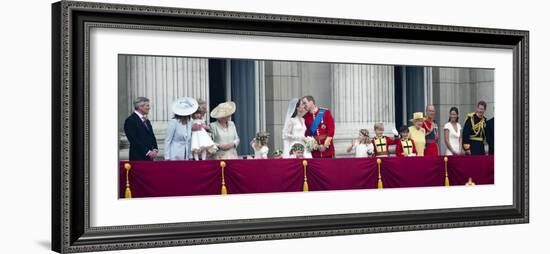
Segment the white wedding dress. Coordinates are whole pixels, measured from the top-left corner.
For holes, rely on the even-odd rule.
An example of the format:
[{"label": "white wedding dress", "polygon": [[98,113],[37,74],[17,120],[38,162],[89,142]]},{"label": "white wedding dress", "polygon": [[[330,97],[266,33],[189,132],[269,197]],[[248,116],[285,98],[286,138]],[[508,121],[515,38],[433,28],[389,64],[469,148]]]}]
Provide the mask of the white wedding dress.
[{"label": "white wedding dress", "polygon": [[[305,149],[305,144],[304,140],[306,129],[305,123],[303,117],[298,116],[290,118],[285,124],[283,131],[283,142],[284,140],[283,158],[290,158],[290,150],[292,146],[297,143],[303,144]],[[304,158],[312,158],[311,152],[306,149],[304,151]]]}]

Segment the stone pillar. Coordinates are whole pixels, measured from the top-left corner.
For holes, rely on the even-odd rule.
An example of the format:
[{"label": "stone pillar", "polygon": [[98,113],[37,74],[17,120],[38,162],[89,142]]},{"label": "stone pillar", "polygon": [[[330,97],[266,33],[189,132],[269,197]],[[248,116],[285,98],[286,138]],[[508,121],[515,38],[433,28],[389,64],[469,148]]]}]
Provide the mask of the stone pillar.
[{"label": "stone pillar", "polygon": [[440,68],[432,67],[433,100],[436,111],[436,120],[441,128],[440,149],[440,153],[445,153],[446,149],[443,137],[443,127],[448,121],[450,107],[457,107],[459,111],[459,121],[462,126],[464,124],[465,116],[470,112],[475,112],[478,100],[483,100],[487,102],[487,109],[485,115],[488,120],[494,116],[494,70],[490,69],[456,68]]},{"label": "stone pillar", "polygon": [[120,159],[128,158],[128,153],[126,149],[128,144],[122,129],[125,118],[133,111],[133,100],[138,97],[143,96],[151,99],[151,110],[148,117],[152,123],[162,156],[164,145],[164,138],[168,120],[172,118],[173,114],[171,110],[172,102],[177,98],[187,96],[208,101],[209,99],[209,88],[208,59],[204,58],[167,57],[155,56],[143,56],[123,55],[119,57],[119,126],[121,137],[121,145]]},{"label": "stone pillar", "polygon": [[335,140],[335,146],[338,157],[344,157],[346,148],[350,143],[352,139],[356,139],[360,129],[364,128],[368,129],[372,137],[374,134],[373,124],[377,122],[382,122],[385,126],[385,131],[389,136],[393,136],[392,130],[395,126],[394,75],[394,66],[354,64],[332,64],[330,71],[332,106],[332,110],[335,120],[336,127]]},{"label": "stone pillar", "polygon": [[283,150],[282,131],[289,102],[292,98],[300,96],[300,86],[301,88],[299,72],[300,63],[294,62],[265,61],[265,112],[266,110],[265,120],[267,131],[270,132],[271,136],[269,144],[270,154],[276,150]]}]

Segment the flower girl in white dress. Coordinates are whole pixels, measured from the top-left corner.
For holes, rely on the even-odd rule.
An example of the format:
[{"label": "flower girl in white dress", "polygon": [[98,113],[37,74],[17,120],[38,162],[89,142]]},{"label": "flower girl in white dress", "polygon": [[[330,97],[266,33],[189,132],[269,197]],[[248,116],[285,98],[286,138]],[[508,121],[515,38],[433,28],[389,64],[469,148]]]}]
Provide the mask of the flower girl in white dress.
[{"label": "flower girl in white dress", "polygon": [[193,158],[196,160],[199,160],[199,154],[202,160],[206,160],[207,154],[208,149],[215,145],[210,136],[206,131],[205,128],[209,128],[208,127],[203,119],[203,114],[199,110],[192,114],[192,125],[202,127],[198,130],[192,131],[191,140],[191,150],[193,154]]},{"label": "flower girl in white dress", "polygon": [[250,144],[254,150],[255,152],[254,159],[268,159],[269,148],[268,145],[269,133],[267,132],[258,132],[255,137],[251,142]]},{"label": "flower girl in white dress", "polygon": [[[290,100],[288,108],[282,135],[284,147],[283,152],[283,158],[290,158],[290,151],[292,146],[297,143],[301,144],[306,147],[305,143],[305,139],[306,127],[303,117],[307,112],[302,104],[298,98],[293,98],[295,99]],[[312,158],[311,152],[306,149],[304,151],[304,158]]]},{"label": "flower girl in white dress", "polygon": [[356,143],[353,139],[351,145],[347,148],[347,152],[349,153],[353,151],[354,153],[355,151],[355,157],[371,157],[374,153],[374,148],[372,143],[371,142],[368,130],[366,129],[361,129],[359,132],[358,139],[358,143]]}]

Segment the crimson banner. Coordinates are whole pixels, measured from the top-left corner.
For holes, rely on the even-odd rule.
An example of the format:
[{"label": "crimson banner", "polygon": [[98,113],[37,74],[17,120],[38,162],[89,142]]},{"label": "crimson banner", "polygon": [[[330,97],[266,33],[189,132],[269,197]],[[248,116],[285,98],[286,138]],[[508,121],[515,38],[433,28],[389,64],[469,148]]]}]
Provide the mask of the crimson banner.
[{"label": "crimson banner", "polygon": [[[305,172],[309,191],[361,189],[377,189],[379,171],[384,188],[444,186],[446,171],[451,185],[464,185],[469,182],[476,184],[494,184],[494,156],[449,156],[446,164],[443,156],[440,157],[391,157],[381,158],[380,169],[378,170],[377,158],[346,158],[324,159],[307,159],[305,171],[303,160],[297,159],[239,160],[225,160],[224,181],[228,194],[283,192],[294,192],[303,191]],[[128,183],[133,198],[140,197],[182,196],[197,195],[220,195],[222,186],[222,169],[219,161],[209,160],[205,161],[121,161],[119,169],[119,197],[124,198],[126,187],[126,173],[125,164],[129,163],[131,168],[128,172]]]}]

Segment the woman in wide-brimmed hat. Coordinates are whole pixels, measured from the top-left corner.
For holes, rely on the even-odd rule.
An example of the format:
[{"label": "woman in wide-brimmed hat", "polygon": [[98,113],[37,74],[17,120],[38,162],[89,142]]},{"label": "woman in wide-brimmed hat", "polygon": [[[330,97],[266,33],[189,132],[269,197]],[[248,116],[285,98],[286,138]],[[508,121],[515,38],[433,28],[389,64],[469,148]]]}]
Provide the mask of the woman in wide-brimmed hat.
[{"label": "woman in wide-brimmed hat", "polygon": [[188,160],[192,158],[191,147],[192,128],[190,120],[190,115],[198,110],[198,103],[194,98],[188,97],[185,97],[176,99],[172,105],[172,111],[174,115],[173,119],[170,120],[166,131],[165,146],[165,150],[164,154],[165,160]]},{"label": "woman in wide-brimmed hat", "polygon": [[417,156],[424,156],[424,152],[426,143],[425,130],[422,126],[423,120],[424,122],[424,117],[422,112],[415,112],[413,115],[413,119],[410,120],[414,125],[409,127],[410,138],[414,141],[415,147],[416,145]]},{"label": "woman in wide-brimmed hat", "polygon": [[240,142],[239,136],[238,136],[234,122],[230,120],[231,115],[235,112],[236,108],[235,102],[225,102],[220,104],[211,111],[210,116],[216,119],[216,121],[210,124],[210,130],[212,134],[212,138],[218,149],[217,150],[214,156],[214,159],[237,159],[238,157],[237,151],[236,149]]}]

